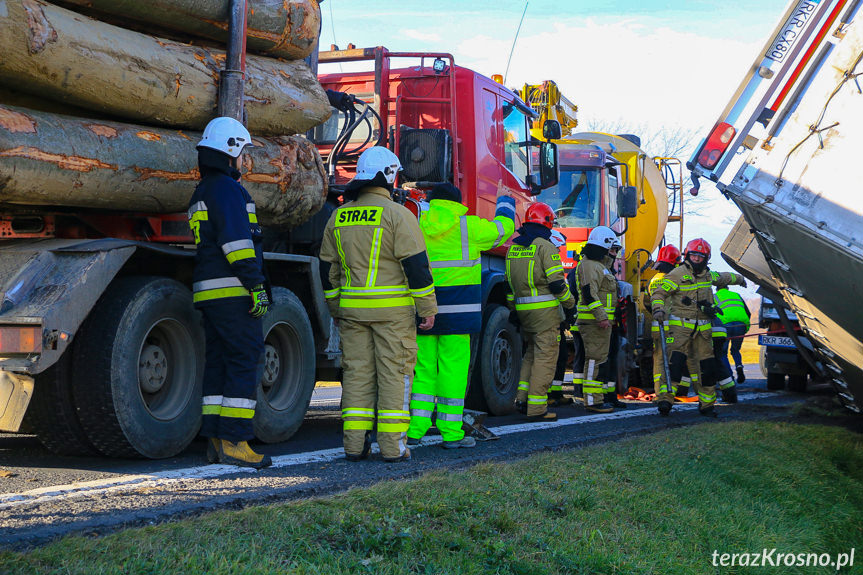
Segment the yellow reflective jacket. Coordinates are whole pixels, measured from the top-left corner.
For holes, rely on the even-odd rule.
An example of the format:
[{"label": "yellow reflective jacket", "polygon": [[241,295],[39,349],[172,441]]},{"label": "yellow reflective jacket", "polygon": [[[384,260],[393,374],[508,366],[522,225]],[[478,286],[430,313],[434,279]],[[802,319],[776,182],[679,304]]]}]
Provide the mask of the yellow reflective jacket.
[{"label": "yellow reflective jacket", "polygon": [[331,216],[325,228],[320,255],[324,271],[328,267],[328,273],[322,276],[325,294],[331,314],[335,317],[353,320],[377,321],[392,319],[395,314],[417,314],[423,317],[435,315],[437,308],[432,277],[423,239],[415,216],[406,208],[392,201],[389,190],[378,187],[366,187],[360,193],[356,201],[350,202],[336,209]]},{"label": "yellow reflective jacket", "polygon": [[506,276],[512,293],[507,294],[507,303],[517,311],[519,320],[524,330],[536,333],[558,326],[565,317],[561,307],[572,308],[575,302],[566,282],[558,248],[542,237],[536,237],[528,246],[513,243],[508,250],[506,261]]}]

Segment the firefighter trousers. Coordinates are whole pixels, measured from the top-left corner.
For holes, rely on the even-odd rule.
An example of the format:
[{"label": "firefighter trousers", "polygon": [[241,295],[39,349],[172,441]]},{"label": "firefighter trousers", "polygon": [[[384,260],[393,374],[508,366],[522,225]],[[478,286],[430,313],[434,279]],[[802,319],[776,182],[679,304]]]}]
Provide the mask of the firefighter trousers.
[{"label": "firefighter trousers", "polygon": [[579,328],[584,348],[584,355],[585,361],[583,387],[584,404],[587,406],[604,404],[604,394],[609,378],[609,364],[608,360],[612,329],[600,327],[596,324],[580,324]]},{"label": "firefighter trousers", "polygon": [[667,388],[664,371],[663,357],[662,348],[658,331],[653,333],[653,358],[654,392],[657,397],[657,401],[661,400],[665,400],[673,403],[675,397],[678,393],[680,387],[687,391],[690,386],[698,382],[700,368],[697,361],[694,358],[686,357],[686,363],[681,376],[681,380],[672,383],[671,390]]},{"label": "firefighter trousers", "polygon": [[542,415],[547,412],[548,391],[553,379],[559,351],[559,328],[557,324],[548,329],[537,333],[524,331],[523,336],[526,346],[526,351],[522,360],[519,385],[516,399],[520,402],[527,402],[527,416]]},{"label": "firefighter trousers", "polygon": [[[716,365],[710,331],[695,332],[691,329],[671,326],[666,341],[672,382],[671,383],[672,390],[676,389],[682,379],[685,367],[689,367],[691,380],[699,399],[699,408],[703,409],[714,403],[716,399],[715,383],[718,372]],[[673,402],[673,395],[666,390],[666,394],[661,395],[656,399]]]},{"label": "firefighter trousers", "polygon": [[358,321],[342,319],[339,324],[343,357],[342,408],[344,449],[347,455],[360,455],[363,451],[366,434],[371,432],[377,421],[377,439],[383,458],[396,459],[405,454],[404,438],[409,425],[409,397],[416,358],[416,325],[413,315],[400,314],[393,319],[385,321]]},{"label": "firefighter trousers", "polygon": [[253,417],[255,412],[259,365],[263,355],[264,345],[261,319],[248,315],[251,299],[237,299],[200,308],[202,313],[206,344],[202,394],[202,417],[201,436],[219,438],[236,443],[254,438]]},{"label": "firefighter trousers", "polygon": [[460,441],[465,435],[462,425],[465,395],[467,389],[470,360],[470,334],[446,334],[442,335],[417,335],[417,362],[410,400],[410,423],[407,434],[410,439],[421,439],[432,425],[432,417],[436,408],[435,424],[444,441]]}]

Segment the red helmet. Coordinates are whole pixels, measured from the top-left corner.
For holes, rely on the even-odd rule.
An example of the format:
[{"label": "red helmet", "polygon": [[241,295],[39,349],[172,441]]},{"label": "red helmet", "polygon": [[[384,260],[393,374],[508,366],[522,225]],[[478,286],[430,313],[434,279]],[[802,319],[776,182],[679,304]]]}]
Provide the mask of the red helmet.
[{"label": "red helmet", "polygon": [[541,202],[535,202],[528,207],[524,221],[526,223],[537,223],[543,225],[549,229],[553,228],[555,220],[555,216],[554,212],[550,206]]},{"label": "red helmet", "polygon": [[698,238],[690,241],[686,246],[683,255],[685,259],[689,253],[699,253],[704,255],[707,260],[709,260],[711,255],[711,248],[708,242],[702,238]]},{"label": "red helmet", "polygon": [[662,262],[668,263],[674,265],[680,262],[680,250],[675,246],[670,244],[665,246],[664,246],[659,250],[657,258],[657,263]]}]

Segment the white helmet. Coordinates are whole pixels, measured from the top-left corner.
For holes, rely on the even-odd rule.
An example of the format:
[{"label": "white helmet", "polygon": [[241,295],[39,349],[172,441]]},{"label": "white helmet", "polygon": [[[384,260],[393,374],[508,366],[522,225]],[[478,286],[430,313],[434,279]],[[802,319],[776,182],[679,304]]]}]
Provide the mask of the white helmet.
[{"label": "white helmet", "polygon": [[397,174],[402,168],[399,158],[390,150],[381,146],[375,146],[365,150],[358,159],[357,164],[357,171],[354,180],[359,181],[366,181],[373,180],[378,173],[382,173],[388,184],[394,184]]},{"label": "white helmet", "polygon": [[590,233],[586,243],[590,245],[595,245],[607,249],[611,248],[616,241],[617,237],[615,233],[609,228],[605,226],[596,226]]},{"label": "white helmet", "polygon": [[251,136],[248,130],[238,121],[230,117],[217,117],[209,122],[204,130],[202,138],[197,145],[198,148],[204,147],[216,150],[235,158],[241,154],[245,146],[252,146]]}]

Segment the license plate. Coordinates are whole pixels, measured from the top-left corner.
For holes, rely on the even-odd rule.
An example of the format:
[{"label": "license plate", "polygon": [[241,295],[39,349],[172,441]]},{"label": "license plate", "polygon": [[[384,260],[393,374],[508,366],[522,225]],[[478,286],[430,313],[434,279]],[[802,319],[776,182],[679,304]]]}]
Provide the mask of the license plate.
[{"label": "license plate", "polygon": [[796,348],[791,337],[764,335],[759,335],[759,345],[777,347]]}]

